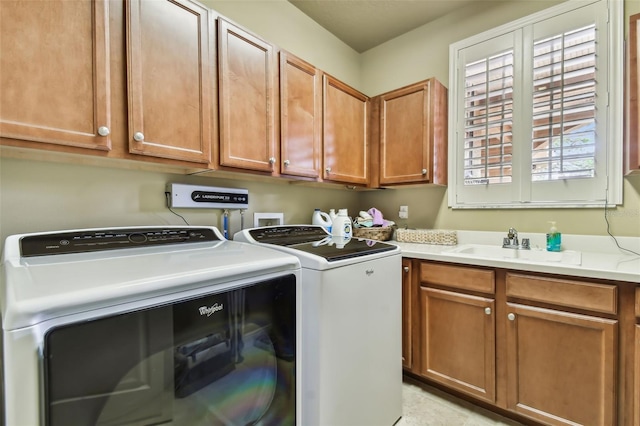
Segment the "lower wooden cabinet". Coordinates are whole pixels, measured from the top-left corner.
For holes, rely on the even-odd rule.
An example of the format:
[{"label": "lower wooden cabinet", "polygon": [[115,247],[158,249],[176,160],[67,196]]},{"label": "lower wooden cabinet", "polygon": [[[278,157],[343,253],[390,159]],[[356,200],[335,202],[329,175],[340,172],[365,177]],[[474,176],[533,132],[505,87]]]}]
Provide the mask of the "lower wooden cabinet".
[{"label": "lower wooden cabinet", "polygon": [[420,291],[421,325],[421,375],[460,391],[490,402],[495,402],[495,301],[491,299],[454,292],[422,287]]},{"label": "lower wooden cabinet", "polygon": [[546,423],[555,424],[616,425],[616,403],[615,396],[617,368],[617,321],[591,316],[508,303],[506,335],[507,361],[507,408]]},{"label": "lower wooden cabinet", "polygon": [[426,380],[488,404],[503,413],[511,413],[530,422],[548,425],[640,425],[640,289],[636,297],[634,316],[634,302],[627,300],[631,283],[619,283],[593,279],[585,279],[420,260],[408,263],[418,270],[411,285],[418,301],[414,306],[411,340],[413,347],[413,365],[409,372]]},{"label": "lower wooden cabinet", "polygon": [[403,369],[411,370],[413,366],[412,350],[413,352],[412,337],[413,332],[412,329],[413,311],[412,306],[413,301],[412,294],[412,287],[413,282],[412,277],[412,261],[409,259],[402,259],[402,266],[403,269],[402,276],[402,360]]},{"label": "lower wooden cabinet", "polygon": [[635,312],[636,322],[635,329],[634,360],[634,382],[633,409],[634,425],[640,425],[640,287],[636,287],[635,292]]},{"label": "lower wooden cabinet", "polygon": [[634,425],[640,425],[640,325],[636,325],[635,330],[635,361],[634,365],[635,375],[635,380],[634,395],[633,399],[634,403]]}]

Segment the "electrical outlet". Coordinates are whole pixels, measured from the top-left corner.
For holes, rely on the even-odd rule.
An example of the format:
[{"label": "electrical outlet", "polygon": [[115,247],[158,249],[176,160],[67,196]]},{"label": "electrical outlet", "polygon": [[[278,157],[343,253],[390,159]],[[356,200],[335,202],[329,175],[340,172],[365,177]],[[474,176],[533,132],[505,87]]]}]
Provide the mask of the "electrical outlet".
[{"label": "electrical outlet", "polygon": [[404,219],[408,219],[408,206],[400,206],[399,213],[399,218]]}]

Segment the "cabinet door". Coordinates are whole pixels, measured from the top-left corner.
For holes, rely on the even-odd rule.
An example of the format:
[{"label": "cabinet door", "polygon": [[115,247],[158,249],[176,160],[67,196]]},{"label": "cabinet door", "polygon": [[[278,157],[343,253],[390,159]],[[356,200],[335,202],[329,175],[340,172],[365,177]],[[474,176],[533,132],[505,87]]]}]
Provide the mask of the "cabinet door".
[{"label": "cabinet door", "polygon": [[322,96],[322,87],[321,72],[311,65],[288,53],[280,52],[280,86],[281,94],[280,98],[281,112],[281,170],[282,174],[314,178],[319,177],[321,154]]},{"label": "cabinet door", "polygon": [[627,116],[628,135],[625,141],[625,172],[630,173],[640,173],[640,72],[640,68],[638,64],[640,57],[640,13],[630,17],[629,34],[629,110]]},{"label": "cabinet door", "polygon": [[489,402],[495,403],[495,300],[458,293],[422,287],[420,291],[422,325],[421,345],[420,374],[439,383]]},{"label": "cabinet door", "polygon": [[381,95],[380,100],[380,185],[427,182],[434,183],[446,183],[446,129],[447,125],[446,104],[446,89],[435,78]]},{"label": "cabinet door", "polygon": [[276,127],[277,107],[274,54],[272,45],[246,32],[223,19],[218,18],[218,40],[220,135],[220,165],[237,168],[268,172],[277,171],[278,156],[277,151]]},{"label": "cabinet door", "polygon": [[3,1],[0,20],[0,136],[9,138],[102,150],[111,149],[110,128],[110,106],[108,30],[108,2],[100,0],[68,1],[61,0],[39,1]]},{"label": "cabinet door", "polygon": [[154,1],[128,0],[126,23],[127,27],[127,75],[129,110],[129,149],[131,153],[203,163],[209,163],[210,159],[212,136],[213,100],[213,59],[210,42],[212,23],[209,18],[208,9],[187,0],[158,0]]},{"label": "cabinet door", "polygon": [[402,279],[402,354],[403,368],[411,370],[413,365],[412,354],[412,314],[413,314],[411,293],[412,291],[412,260],[403,258],[402,263],[403,272]]},{"label": "cabinet door", "polygon": [[324,103],[323,126],[323,146],[324,180],[346,183],[367,184],[369,175],[368,164],[368,130],[367,126],[369,101],[367,97],[330,76],[323,75],[323,95]]},{"label": "cabinet door", "polygon": [[507,408],[524,415],[549,424],[578,424],[611,425],[616,424],[616,405],[617,321],[508,303],[508,316],[506,332],[507,348]]},{"label": "cabinet door", "polygon": [[640,324],[635,325],[635,358],[634,369],[635,373],[634,380],[634,397],[633,395],[634,406],[633,410],[634,414],[634,425],[640,425]]}]

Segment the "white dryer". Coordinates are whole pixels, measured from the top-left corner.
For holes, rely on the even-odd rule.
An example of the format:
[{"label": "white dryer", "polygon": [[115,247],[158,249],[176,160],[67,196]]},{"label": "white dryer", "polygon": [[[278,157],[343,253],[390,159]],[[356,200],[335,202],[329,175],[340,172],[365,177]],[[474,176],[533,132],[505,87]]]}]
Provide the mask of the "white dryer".
[{"label": "white dryer", "polygon": [[276,426],[300,424],[299,348],[300,264],[296,257],[262,247],[227,241],[215,227],[141,227],[74,230],[8,236],[0,268],[0,310],[2,314],[4,413],[5,424],[57,426],[82,425],[157,425],[190,426],[219,424]]},{"label": "white dryer", "polygon": [[298,257],[302,266],[301,278],[302,342],[301,366],[302,370],[302,424],[306,426],[389,426],[395,424],[402,414],[401,293],[401,253],[398,247],[384,242],[356,238],[348,239],[332,237],[321,226],[293,225],[247,229],[234,234],[234,240],[272,247]]}]

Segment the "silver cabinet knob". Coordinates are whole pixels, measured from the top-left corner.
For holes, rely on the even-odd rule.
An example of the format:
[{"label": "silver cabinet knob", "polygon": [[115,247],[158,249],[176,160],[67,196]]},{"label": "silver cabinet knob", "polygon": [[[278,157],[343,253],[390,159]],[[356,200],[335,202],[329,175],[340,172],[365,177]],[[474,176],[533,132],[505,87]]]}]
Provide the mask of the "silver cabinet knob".
[{"label": "silver cabinet knob", "polygon": [[484,310],[485,314],[487,315],[491,315],[492,311],[490,307],[486,307]]},{"label": "silver cabinet knob", "polygon": [[404,272],[409,272],[410,268],[407,266],[406,266],[402,269],[404,269]]},{"label": "silver cabinet knob", "polygon": [[290,161],[287,159],[288,160],[284,160],[284,162],[283,162],[285,166],[286,167],[290,165]]},{"label": "silver cabinet knob", "polygon": [[515,320],[515,314],[511,313],[509,313],[507,317],[508,317],[508,320],[513,321]]},{"label": "silver cabinet knob", "polygon": [[422,175],[426,175],[427,173],[427,169],[425,168],[424,167],[421,171]]},{"label": "silver cabinet knob", "polygon": [[331,167],[327,167],[326,169],[325,167],[325,171],[327,174],[331,173]]},{"label": "silver cabinet knob", "polygon": [[140,142],[144,141],[144,134],[141,132],[138,132],[134,133],[133,137],[135,141]]},{"label": "silver cabinet knob", "polygon": [[99,135],[104,137],[109,135],[110,133],[110,131],[108,127],[104,126],[100,126],[98,129],[98,133]]},{"label": "silver cabinet knob", "polygon": [[276,162],[276,158],[274,157],[270,157],[269,160],[268,160],[271,165],[275,164]]}]

